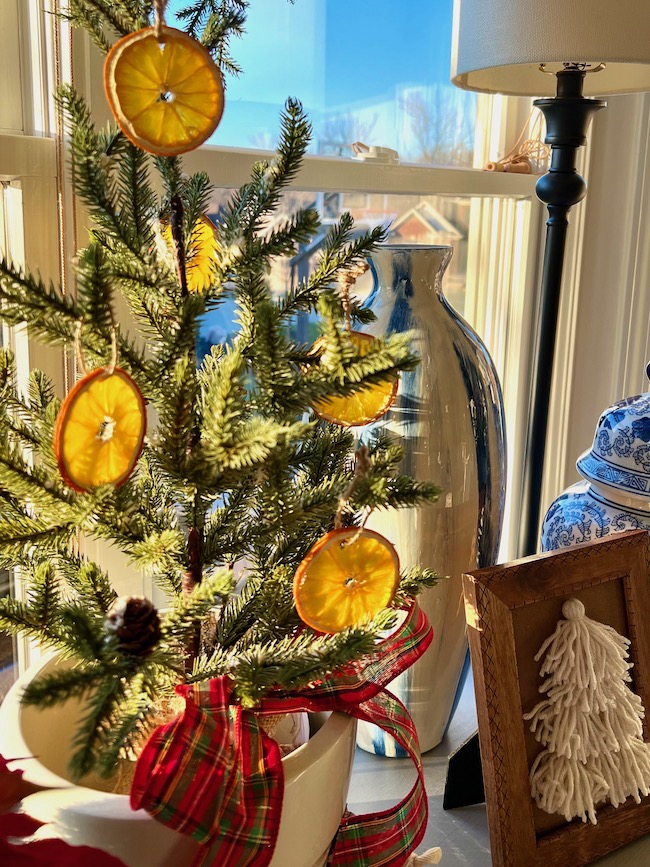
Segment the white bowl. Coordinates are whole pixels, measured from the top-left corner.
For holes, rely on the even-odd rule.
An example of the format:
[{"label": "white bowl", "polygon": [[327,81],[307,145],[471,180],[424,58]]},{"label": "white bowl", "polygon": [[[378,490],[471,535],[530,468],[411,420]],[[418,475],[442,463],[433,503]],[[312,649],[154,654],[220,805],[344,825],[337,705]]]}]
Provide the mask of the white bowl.
[{"label": "white bowl", "polygon": [[[31,668],[11,689],[0,708],[0,752],[6,759],[21,758],[10,767],[23,769],[25,780],[51,789],[28,797],[23,804],[24,810],[38,820],[49,823],[42,831],[42,836],[60,837],[75,845],[87,845],[102,849],[121,859],[129,867],[183,867],[190,864],[196,852],[196,843],[155,821],[143,810],[131,811],[128,796],[108,793],[106,781],[93,777],[84,778],[82,785],[73,784],[67,774],[71,737],[84,706],[75,699],[44,710],[21,705],[19,700],[25,685],[38,674],[52,670],[57,664],[57,658],[50,656]],[[283,759],[285,790],[280,828],[271,867],[322,867],[326,862],[329,847],[338,829],[345,807],[355,745],[356,721],[347,715],[335,713],[330,715],[312,715],[315,731],[310,740]]]}]

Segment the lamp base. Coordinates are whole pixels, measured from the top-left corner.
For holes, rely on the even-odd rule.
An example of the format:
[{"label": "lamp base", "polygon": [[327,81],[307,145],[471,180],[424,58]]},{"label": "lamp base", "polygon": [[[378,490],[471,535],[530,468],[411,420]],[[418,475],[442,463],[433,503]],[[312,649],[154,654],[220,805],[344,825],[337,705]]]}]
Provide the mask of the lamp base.
[{"label": "lamp base", "polygon": [[525,456],[522,498],[522,516],[519,557],[536,553],[539,535],[544,458],[563,266],[569,210],[586,196],[587,184],[577,171],[577,150],[587,142],[587,131],[593,114],[607,105],[603,100],[583,98],[582,91],[586,71],[582,68],[570,66],[557,73],[557,97],[538,99],[534,103],[544,114],[547,125],[546,143],[551,145],[551,164],[548,172],[537,181],[536,190],[539,199],[547,205],[548,216],[541,287],[536,319],[537,329],[534,354],[535,364],[531,386],[530,410]]}]

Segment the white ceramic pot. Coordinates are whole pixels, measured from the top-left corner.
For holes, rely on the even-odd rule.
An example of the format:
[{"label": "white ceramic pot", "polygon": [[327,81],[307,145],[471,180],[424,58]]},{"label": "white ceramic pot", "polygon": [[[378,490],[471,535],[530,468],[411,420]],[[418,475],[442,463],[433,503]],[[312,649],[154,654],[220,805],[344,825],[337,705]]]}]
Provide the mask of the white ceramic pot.
[{"label": "white ceramic pot", "polygon": [[[183,867],[190,864],[196,852],[196,843],[156,822],[143,810],[131,811],[128,796],[106,792],[111,783],[95,777],[84,778],[81,785],[72,784],[67,775],[71,736],[83,710],[82,704],[74,700],[46,709],[21,706],[19,698],[26,684],[37,674],[53,669],[57,664],[56,657],[49,657],[30,669],[12,688],[0,708],[0,754],[7,758],[21,758],[10,767],[23,769],[26,780],[49,789],[26,798],[22,808],[36,819],[48,823],[40,836],[60,837],[75,845],[87,845],[104,850],[121,859],[127,867]],[[284,759],[285,792],[279,835],[271,867],[324,867],[332,840],[338,828],[345,807],[355,745],[356,720],[343,714],[312,715],[312,737]]]}]

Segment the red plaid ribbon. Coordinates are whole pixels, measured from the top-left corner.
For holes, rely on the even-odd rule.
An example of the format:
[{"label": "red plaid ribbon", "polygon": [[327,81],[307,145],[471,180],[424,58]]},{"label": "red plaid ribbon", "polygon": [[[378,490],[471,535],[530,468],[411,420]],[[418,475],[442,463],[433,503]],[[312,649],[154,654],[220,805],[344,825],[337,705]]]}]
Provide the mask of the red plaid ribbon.
[{"label": "red plaid ribbon", "polygon": [[[178,688],[188,701],[186,711],[176,720],[155,730],[139,759],[131,792],[131,807],[146,809],[152,816],[175,830],[191,835],[204,844],[192,867],[267,867],[272,858],[280,820],[283,791],[282,765],[277,744],[259,728],[255,715],[229,703],[228,678],[218,678],[204,683]],[[418,778],[408,795],[394,807],[382,812],[343,819],[327,863],[333,867],[400,867],[420,842],[427,826],[428,808],[417,735],[407,710],[384,686],[421,656],[432,641],[432,630],[418,605],[412,604],[400,629],[378,645],[374,654],[306,690],[274,692],[258,709],[264,713],[289,713],[299,711],[339,711],[373,723],[392,735],[414,761]]]}]

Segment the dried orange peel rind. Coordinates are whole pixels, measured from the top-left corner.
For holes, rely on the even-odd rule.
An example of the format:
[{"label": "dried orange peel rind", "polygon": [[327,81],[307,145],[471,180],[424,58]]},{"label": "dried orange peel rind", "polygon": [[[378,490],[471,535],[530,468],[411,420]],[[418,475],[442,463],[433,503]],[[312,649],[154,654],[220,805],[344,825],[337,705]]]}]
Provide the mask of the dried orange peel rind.
[{"label": "dried orange peel rind", "polygon": [[[213,265],[219,253],[219,247],[216,226],[207,216],[203,215],[196,222],[192,231],[185,268],[188,292],[199,294],[208,290],[214,284]],[[174,254],[174,245],[170,224],[166,223],[162,229],[162,237],[167,247]]]},{"label": "dried orange peel rind", "polygon": [[[399,377],[368,385],[346,396],[336,396],[316,401],[311,405],[317,415],[326,421],[346,427],[366,425],[377,420],[387,412],[393,404],[397,396]],[[371,349],[376,338],[364,332],[350,331],[349,336],[360,358]],[[311,354],[321,354],[324,344],[321,337],[312,347]]]},{"label": "dried orange peel rind", "polygon": [[143,446],[146,429],[146,411],[144,399],[136,383],[125,371],[116,367],[112,373],[100,368],[84,376],[72,389],[63,402],[57,417],[54,434],[54,451],[62,477],[69,486],[78,491],[87,492],[101,485],[112,484],[118,487],[128,479],[135,467]]},{"label": "dried orange peel rind", "polygon": [[374,531],[353,527],[332,530],[317,541],[305,557],[295,574],[293,588],[294,599],[299,616],[304,623],[319,632],[334,633],[365,623],[389,605],[394,597],[399,583],[399,558],[393,545],[384,537]]},{"label": "dried orange peel rind", "polygon": [[163,25],[159,39],[154,28],[146,28],[124,37],[115,44],[107,56],[104,67],[104,87],[110,107],[122,131],[136,146],[153,153],[166,156],[182,154],[199,146],[212,134],[220,122],[224,106],[224,93],[222,75],[206,48],[186,33]]}]

